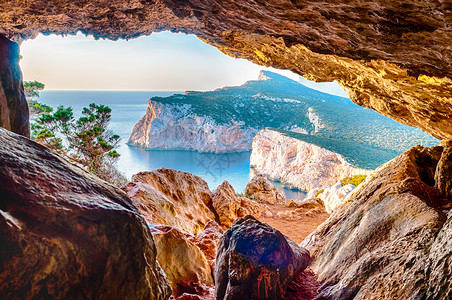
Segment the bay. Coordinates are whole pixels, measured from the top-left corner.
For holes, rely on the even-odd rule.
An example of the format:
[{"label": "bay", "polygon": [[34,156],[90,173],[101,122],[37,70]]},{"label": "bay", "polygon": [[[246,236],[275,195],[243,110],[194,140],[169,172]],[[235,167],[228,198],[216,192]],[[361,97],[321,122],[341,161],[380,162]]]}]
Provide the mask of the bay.
[{"label": "bay", "polygon": [[[134,126],[146,113],[148,99],[155,96],[162,97],[184,92],[157,91],[57,91],[45,90],[40,93],[39,101],[56,108],[61,105],[73,107],[73,111],[76,118],[80,117],[82,108],[87,106],[91,103],[107,105],[112,109],[112,115],[110,129],[121,137],[121,141],[118,151],[121,155],[118,162],[118,168],[130,180],[133,175],[141,171],[148,171],[163,167],[175,169],[192,173],[201,177],[208,183],[210,189],[213,190],[225,180],[229,181],[237,193],[243,193],[247,183],[253,175],[253,171],[249,165],[251,152],[221,154],[203,153],[192,151],[160,150],[148,150],[138,147],[130,146],[126,144]],[[288,199],[303,199],[306,193],[296,190],[284,188],[280,183],[275,182],[277,188],[284,191]]]}]

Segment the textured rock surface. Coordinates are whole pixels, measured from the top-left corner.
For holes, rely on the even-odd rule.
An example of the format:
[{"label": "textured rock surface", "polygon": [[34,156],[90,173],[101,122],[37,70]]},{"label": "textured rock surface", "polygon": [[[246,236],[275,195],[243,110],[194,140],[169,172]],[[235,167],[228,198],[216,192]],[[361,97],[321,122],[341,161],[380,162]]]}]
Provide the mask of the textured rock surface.
[{"label": "textured rock surface", "polygon": [[258,202],[248,198],[244,197],[237,196],[232,186],[225,180],[221,185],[217,187],[212,199],[214,208],[218,215],[222,227],[226,229],[230,227],[235,220],[240,217],[243,217],[247,215],[252,215],[256,217],[260,216],[261,212],[268,210],[266,206]]},{"label": "textured rock surface", "polygon": [[450,50],[452,14],[449,3],[444,1],[410,0],[401,2],[381,0],[373,1],[302,1],[280,0],[271,2],[232,0],[221,1],[213,0],[204,1],[194,0],[183,1],[173,0],[144,1],[134,0],[115,0],[109,1],[97,0],[86,2],[62,0],[54,1],[31,0],[27,1],[5,0],[0,5],[0,32],[16,40],[32,37],[38,32],[72,34],[79,30],[97,37],[118,38],[131,38],[163,30],[179,31],[194,34],[229,55],[248,59],[256,63],[295,71],[309,79],[320,81],[337,80],[348,92],[353,101],[360,105],[372,108],[403,123],[421,128],[439,138],[452,139],[452,120],[451,69],[452,54]]},{"label": "textured rock surface", "polygon": [[318,198],[320,198],[324,204],[326,212],[330,213],[338,207],[343,204],[343,203],[354,189],[355,187],[354,185],[350,184],[343,186],[339,180],[337,183],[332,186],[325,188],[323,192],[318,195]]},{"label": "textured rock surface", "polygon": [[30,135],[28,106],[26,102],[22,84],[22,74],[19,65],[19,46],[15,43],[10,41],[0,34],[0,126],[11,131],[24,136],[29,137]]},{"label": "textured rock surface", "polygon": [[245,188],[245,193],[249,196],[256,196],[262,201],[269,204],[284,203],[286,199],[284,193],[279,191],[265,176],[261,175],[255,175],[247,184]]},{"label": "textured rock surface", "polygon": [[253,140],[252,152],[250,159],[250,164],[258,173],[268,175],[271,179],[279,180],[290,186],[303,190],[308,191],[315,188],[334,185],[339,179],[360,174],[368,174],[372,171],[357,168],[346,161],[344,157],[336,153],[294,138],[289,137],[273,130],[267,129],[262,129]]},{"label": "textured rock surface", "polygon": [[223,234],[223,231],[219,225],[214,221],[209,221],[206,225],[203,231],[199,235],[189,237],[189,240],[197,246],[203,252],[211,267],[212,273],[212,279],[213,277],[213,272],[215,264],[216,254],[217,245],[219,240]]},{"label": "textured rock surface", "polygon": [[156,251],[150,231],[135,207],[125,193],[59,158],[42,146],[22,137],[0,128],[0,245],[0,293],[4,299],[168,299],[171,291],[166,279],[156,261]]},{"label": "textured rock surface", "polygon": [[415,147],[379,168],[353,191],[347,202],[334,211],[328,220],[303,241],[302,245],[310,251],[313,258],[312,268],[319,275],[319,281],[323,284],[319,299],[449,299],[452,294],[451,280],[452,272],[450,266],[452,251],[450,246],[451,230],[451,198],[444,198],[443,193],[435,188],[435,171],[444,167],[437,167],[443,152],[443,147],[438,146],[430,148]]},{"label": "textured rock surface", "polygon": [[164,271],[173,289],[173,296],[177,297],[183,294],[184,292],[192,294],[203,294],[208,288],[208,286],[213,286],[213,279],[211,274],[211,270],[206,258],[201,250],[194,244],[190,241],[187,235],[175,228],[168,226],[159,225],[151,228],[157,251],[157,260]]},{"label": "textured rock surface", "polygon": [[237,220],[225,233],[219,242],[215,274],[216,299],[282,299],[287,286],[294,276],[305,269],[310,261],[309,252],[298,246],[275,229],[264,223],[258,221],[251,216],[247,216]]},{"label": "textured rock surface", "polygon": [[256,129],[252,128],[245,129],[237,123],[233,123],[229,125],[217,124],[213,119],[208,116],[199,116],[189,112],[190,105],[186,104],[182,105],[160,103],[150,100],[146,115],[135,125],[128,142],[129,145],[134,145],[152,149],[163,150],[161,149],[189,150],[203,152],[222,153],[250,151],[252,140],[257,131]]},{"label": "textured rock surface", "polygon": [[196,234],[200,233],[208,222],[215,219],[212,203],[212,194],[206,182],[201,178],[190,173],[166,168],[160,168],[156,170],[147,172],[140,172],[132,177],[132,182],[127,185],[125,189],[128,194],[136,204],[146,220],[150,224],[164,224],[174,226],[187,233]]}]

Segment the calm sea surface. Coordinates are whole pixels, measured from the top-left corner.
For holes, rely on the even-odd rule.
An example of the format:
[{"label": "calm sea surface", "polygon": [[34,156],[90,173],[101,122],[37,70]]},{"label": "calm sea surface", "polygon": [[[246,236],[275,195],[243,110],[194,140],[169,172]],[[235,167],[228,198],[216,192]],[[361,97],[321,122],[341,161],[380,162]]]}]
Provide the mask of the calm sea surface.
[{"label": "calm sea surface", "polygon": [[[134,92],[126,91],[122,92],[100,91],[41,91],[40,101],[55,108],[60,105],[73,107],[75,117],[79,117],[82,109],[92,103],[107,105],[112,109],[111,129],[122,138],[118,152],[121,154],[118,164],[118,169],[130,179],[132,175],[141,171],[152,170],[162,167],[170,168],[189,172],[202,177],[208,184],[212,191],[225,180],[229,181],[238,194],[244,191],[246,184],[252,176],[252,170],[249,165],[250,159],[250,152],[223,154],[200,153],[192,151],[162,151],[144,150],[143,148],[130,146],[126,144],[134,126],[145,114],[148,99],[155,96],[168,96],[177,92]],[[280,184],[274,183],[279,189],[283,189],[288,199],[302,199],[305,194],[297,190],[284,189]]]}]

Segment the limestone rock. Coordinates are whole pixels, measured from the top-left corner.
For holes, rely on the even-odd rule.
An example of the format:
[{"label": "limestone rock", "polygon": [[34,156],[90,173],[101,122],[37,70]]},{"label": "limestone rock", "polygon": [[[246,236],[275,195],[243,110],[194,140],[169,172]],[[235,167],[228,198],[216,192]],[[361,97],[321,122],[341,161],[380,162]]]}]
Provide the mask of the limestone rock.
[{"label": "limestone rock", "polygon": [[262,212],[268,210],[266,206],[251,199],[244,197],[237,196],[232,186],[225,180],[220,186],[218,186],[212,198],[213,206],[219,217],[220,223],[224,229],[229,228],[236,219],[248,215],[252,215],[259,217]]},{"label": "limestone rock", "polygon": [[245,193],[250,196],[256,196],[262,201],[269,204],[284,203],[285,201],[285,195],[281,192],[276,189],[273,185],[265,176],[261,175],[255,175],[247,184],[245,189]]},{"label": "limestone rock", "polygon": [[125,189],[129,195],[136,204],[149,224],[162,224],[174,226],[185,232],[196,234],[200,233],[208,222],[217,218],[213,212],[212,195],[206,182],[198,176],[192,175],[191,173],[179,171],[171,169],[159,168],[159,169],[147,172],[140,172],[132,177],[132,182],[127,185]]},{"label": "limestone rock", "polygon": [[127,195],[122,191],[58,157],[44,147],[27,139],[0,128],[0,197],[1,201],[0,216],[0,294],[5,299],[168,299],[171,293],[167,280],[156,260],[156,250],[149,228]]},{"label": "limestone rock", "polygon": [[321,199],[324,204],[327,213],[330,213],[338,207],[343,204],[346,200],[348,196],[354,190],[355,186],[351,184],[348,184],[342,187],[342,183],[339,181],[331,187],[326,187],[323,192],[318,195],[318,198]]},{"label": "limestone rock", "polygon": [[148,107],[145,116],[135,125],[128,142],[129,145],[134,145],[143,147],[149,149],[154,149],[161,150],[165,149],[178,150],[188,150],[201,152],[220,153],[240,152],[249,151],[251,148],[252,139],[258,130],[254,128],[248,128],[239,123],[233,122],[226,124],[219,124],[208,115],[198,115],[190,110],[190,104],[185,104],[181,105],[176,103],[172,104],[159,103],[150,99]]},{"label": "limestone rock", "polygon": [[19,65],[19,46],[15,43],[10,41],[2,35],[0,33],[0,126],[11,131],[29,138],[30,134],[29,115],[28,106],[26,102],[22,82],[22,74]]},{"label": "limestone rock", "polygon": [[452,164],[450,163],[452,160],[452,141],[446,141],[448,142],[443,142],[444,150],[440,159],[437,166],[435,173],[435,186],[445,195],[452,198]]},{"label": "limestone rock", "polygon": [[151,228],[151,230],[155,243],[157,251],[157,260],[164,271],[173,289],[173,296],[178,297],[184,293],[197,294],[202,294],[207,290],[209,286],[213,286],[213,281],[210,267],[202,251],[194,244],[190,241],[186,234],[175,228],[169,226],[159,225]]},{"label": "limestone rock", "polygon": [[300,244],[311,252],[313,259],[311,267],[318,275],[322,286],[318,299],[450,299],[452,271],[450,265],[452,254],[450,245],[451,229],[451,212],[446,215],[443,211],[450,209],[451,198],[444,198],[443,194],[435,187],[435,171],[442,156],[446,150],[441,146],[426,148],[418,146],[402,154],[376,170],[374,174],[366,177],[366,183],[357,188],[343,205],[336,209],[327,221],[321,225]]},{"label": "limestone rock", "polygon": [[309,252],[302,248],[273,228],[266,224],[258,221],[251,216],[246,216],[235,221],[233,225],[227,230],[219,242],[215,274],[216,299],[282,299],[287,286],[294,276],[305,269],[310,261]]},{"label": "limestone rock", "polygon": [[263,129],[254,138],[250,160],[250,164],[258,173],[266,175],[273,179],[278,180],[292,187],[307,191],[317,188],[334,185],[340,179],[354,175],[371,173],[372,171],[359,168],[352,165],[341,155],[312,144],[284,135],[279,132],[269,129]]}]

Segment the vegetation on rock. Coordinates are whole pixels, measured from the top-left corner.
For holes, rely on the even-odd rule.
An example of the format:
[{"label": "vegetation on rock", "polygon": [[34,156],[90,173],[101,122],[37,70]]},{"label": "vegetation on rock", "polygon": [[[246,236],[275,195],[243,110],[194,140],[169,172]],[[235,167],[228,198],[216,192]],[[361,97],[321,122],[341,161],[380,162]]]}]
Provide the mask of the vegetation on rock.
[{"label": "vegetation on rock", "polygon": [[46,87],[43,83],[36,81],[26,81],[22,84],[24,85],[24,90],[30,112],[31,115],[36,114],[34,115],[38,115],[42,113],[49,113],[53,111],[53,108],[36,100],[36,99],[33,98],[39,98],[40,94],[38,93]]},{"label": "vegetation on rock", "polygon": [[364,181],[367,177],[367,175],[355,175],[353,176],[344,178],[340,180],[342,186],[347,186],[345,185],[351,184],[355,186],[355,187],[357,186]]},{"label": "vegetation on rock", "polygon": [[72,108],[60,106],[53,114],[46,113],[40,116],[32,125],[32,139],[42,144],[51,150],[59,154],[79,166],[96,175],[102,179],[110,182],[118,186],[124,185],[128,180],[114,167],[120,155],[116,150],[120,141],[120,137],[107,128],[111,118],[111,109],[107,106],[91,103],[88,108],[83,108],[82,115],[77,121],[73,116]]},{"label": "vegetation on rock", "polygon": [[250,128],[260,130],[267,127],[276,128],[290,136],[298,138],[343,155],[349,162],[359,167],[373,169],[410,148],[416,145],[432,146],[437,144],[438,140],[417,129],[400,124],[371,110],[360,107],[346,98],[332,95],[314,90],[286,77],[267,71],[262,71],[260,77],[266,80],[249,81],[243,85],[218,89],[214,91],[203,92],[187,91],[185,95],[177,94],[167,97],[151,97],[152,102],[179,107],[180,114],[176,117],[181,119],[197,116],[210,117],[211,123],[219,125],[238,126],[244,129]]},{"label": "vegetation on rock", "polygon": [[39,91],[43,90],[45,86],[44,84],[35,80],[36,81],[24,81],[23,85],[26,98],[39,97]]}]

